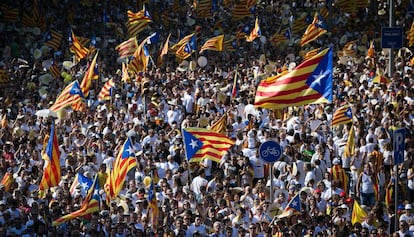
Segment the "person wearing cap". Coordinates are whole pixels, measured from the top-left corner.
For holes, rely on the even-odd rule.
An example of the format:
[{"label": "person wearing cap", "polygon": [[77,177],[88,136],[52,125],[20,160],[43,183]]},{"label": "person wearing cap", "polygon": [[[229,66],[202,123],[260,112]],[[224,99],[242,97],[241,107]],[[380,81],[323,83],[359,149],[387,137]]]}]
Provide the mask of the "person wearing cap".
[{"label": "person wearing cap", "polygon": [[404,209],[404,213],[400,216],[399,221],[404,221],[408,223],[410,223],[414,218],[414,213],[412,204],[408,203],[409,204],[405,204]]}]

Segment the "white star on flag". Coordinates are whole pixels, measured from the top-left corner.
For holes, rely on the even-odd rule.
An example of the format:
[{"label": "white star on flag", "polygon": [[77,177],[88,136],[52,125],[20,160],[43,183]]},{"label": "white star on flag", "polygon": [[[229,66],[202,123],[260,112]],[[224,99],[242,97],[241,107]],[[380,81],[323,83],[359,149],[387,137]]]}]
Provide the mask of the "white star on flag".
[{"label": "white star on flag", "polygon": [[197,141],[192,139],[190,145],[192,148],[192,149],[196,149],[194,148],[198,147]]},{"label": "white star on flag", "polygon": [[131,153],[132,154],[134,151],[134,149],[130,146],[129,145],[128,149],[125,150],[128,154],[129,157]]},{"label": "white star on flag", "polygon": [[325,77],[326,73],[327,72],[320,71],[319,75],[314,75],[315,80],[311,83],[311,87],[318,85],[320,86],[321,84],[321,80]]}]

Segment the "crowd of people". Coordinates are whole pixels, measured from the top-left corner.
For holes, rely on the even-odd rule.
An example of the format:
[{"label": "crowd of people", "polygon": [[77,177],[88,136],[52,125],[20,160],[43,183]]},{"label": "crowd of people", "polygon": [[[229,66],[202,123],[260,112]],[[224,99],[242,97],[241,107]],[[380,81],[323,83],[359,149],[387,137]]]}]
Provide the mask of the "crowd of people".
[{"label": "crowd of people", "polygon": [[[69,27],[81,37],[97,37],[99,79],[93,81],[85,112],[75,111],[70,107],[49,116],[37,114],[51,106],[59,93],[72,80],[81,80],[92,57],[88,58],[66,69],[61,63],[72,59],[65,37],[59,50],[42,50],[40,56],[34,54],[35,49],[42,48],[44,32],[37,27],[28,28],[18,22],[0,22],[1,71],[4,84],[0,85],[0,114],[2,119],[0,133],[0,177],[12,174],[12,184],[0,183],[0,236],[216,236],[414,236],[414,212],[413,112],[413,74],[410,60],[413,56],[408,47],[394,51],[393,73],[389,81],[374,83],[373,78],[379,75],[388,76],[389,50],[380,48],[380,28],[387,25],[387,2],[381,1],[346,13],[338,6],[340,1],[257,1],[253,8],[255,14],[237,21],[232,20],[231,9],[241,1],[214,1],[214,11],[211,18],[197,18],[197,9],[191,1],[158,1],[148,1],[146,7],[155,20],[138,36],[138,42],[154,31],[160,32],[159,46],[171,32],[171,42],[178,42],[178,29],[185,34],[196,32],[199,41],[221,33],[235,35],[238,30],[248,32],[253,28],[255,16],[259,17],[262,37],[251,43],[237,38],[234,51],[196,53],[184,64],[172,54],[167,55],[161,67],[152,61],[144,74],[122,82],[121,64],[115,46],[128,39],[125,26],[127,9],[137,12],[141,7],[126,1],[53,1],[39,4],[49,27],[66,35]],[[260,80],[281,73],[284,68],[291,70],[302,62],[305,52],[318,47],[330,47],[335,50],[333,72],[333,102],[273,110],[254,107],[255,90]],[[104,190],[100,191],[100,211],[53,226],[52,221],[79,208],[86,193],[79,185],[70,190],[75,177],[79,173],[90,179],[98,174],[100,187],[104,187],[107,170],[111,169],[120,148],[127,137],[132,140],[138,165],[129,172],[119,197],[107,203]],[[227,114],[227,136],[235,140],[235,144],[219,163],[207,159],[196,163],[186,159],[181,129],[188,127],[208,127]],[[303,30],[287,41],[275,44],[270,42],[271,36],[306,14],[319,11],[329,2],[328,33],[302,48],[299,43]],[[50,131],[53,120],[59,141],[61,177],[59,185],[39,194],[39,184],[43,174],[44,138]],[[281,145],[283,154],[277,162],[268,165],[258,155],[258,146],[268,140],[274,140]],[[405,128],[404,163],[394,166],[393,133],[397,128]],[[396,1],[396,25],[408,31],[414,16],[409,13],[410,3]],[[331,123],[334,111],[347,103],[352,107],[352,123],[333,127]],[[44,81],[42,76],[46,73],[43,62],[52,60],[58,64],[64,76],[56,80]],[[105,82],[112,78],[116,84],[110,101],[97,101],[97,95]],[[149,179],[155,183],[158,211],[155,220],[148,208]],[[343,155],[352,125],[355,131],[355,153]],[[20,13],[31,10],[32,1],[6,2],[3,6],[17,7]],[[358,202],[367,215],[360,221],[352,223],[354,202]],[[354,56],[343,56],[339,53],[345,44],[355,39]],[[300,212],[288,211],[289,201],[298,195],[300,199]],[[237,95],[232,99],[233,78],[236,72],[239,85]],[[366,58],[367,48],[372,40],[375,46],[375,56]],[[206,66],[197,65],[197,59],[203,55],[208,61]],[[389,191],[397,185],[397,199]],[[150,49],[155,60],[155,47]],[[143,80],[147,83],[143,93]]]}]

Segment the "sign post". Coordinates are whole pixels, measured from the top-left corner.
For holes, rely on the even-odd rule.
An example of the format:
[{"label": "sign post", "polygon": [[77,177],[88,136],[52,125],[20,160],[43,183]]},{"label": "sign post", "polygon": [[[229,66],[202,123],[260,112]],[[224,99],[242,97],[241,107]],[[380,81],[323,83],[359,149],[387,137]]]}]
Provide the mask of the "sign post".
[{"label": "sign post", "polygon": [[273,187],[273,163],[277,161],[281,156],[282,155],[282,151],[281,147],[277,142],[270,140],[261,144],[259,148],[259,155],[261,159],[265,162],[270,164],[269,170],[270,190],[270,202],[273,203],[274,199],[273,194],[274,196]]},{"label": "sign post", "polygon": [[393,27],[394,25],[390,23],[390,27],[383,27],[381,30],[381,45],[383,49],[387,49],[386,48],[390,49],[389,56],[389,77],[392,78],[393,74],[394,60],[393,49],[397,49],[402,48],[403,38],[403,29],[400,27]]}]

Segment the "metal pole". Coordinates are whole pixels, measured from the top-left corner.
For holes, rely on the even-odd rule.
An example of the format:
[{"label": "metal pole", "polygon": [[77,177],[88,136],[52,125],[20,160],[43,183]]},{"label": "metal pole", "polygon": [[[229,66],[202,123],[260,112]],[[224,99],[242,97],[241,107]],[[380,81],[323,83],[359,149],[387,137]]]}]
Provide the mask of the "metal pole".
[{"label": "metal pole", "polygon": [[274,198],[273,183],[273,163],[270,163],[269,168],[269,174],[270,178],[269,176],[270,184],[270,203],[272,204],[274,202]]},{"label": "metal pole", "polygon": [[[393,27],[395,26],[394,11],[394,2],[393,0],[389,0],[389,27]],[[389,69],[388,72],[390,73],[387,75],[391,78],[393,77],[393,73],[394,67],[393,69],[394,61],[394,52],[393,48],[390,48],[389,55],[389,66],[388,64]]]},{"label": "metal pole", "polygon": [[[394,232],[398,230],[398,222],[399,224],[397,212],[398,208],[398,181],[399,177],[398,170],[398,165],[399,164],[394,164],[395,175],[395,185],[394,189],[395,197],[394,195],[395,201],[394,199],[395,204],[394,211],[395,218],[394,229],[395,227]],[[394,142],[396,138],[395,133],[393,135],[393,148],[394,152],[396,148],[395,146],[395,142]],[[395,163],[395,156],[394,158],[394,163]],[[391,177],[392,179],[392,176]]]}]

